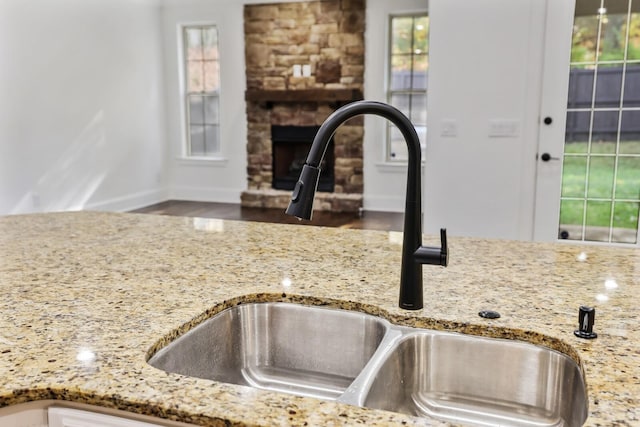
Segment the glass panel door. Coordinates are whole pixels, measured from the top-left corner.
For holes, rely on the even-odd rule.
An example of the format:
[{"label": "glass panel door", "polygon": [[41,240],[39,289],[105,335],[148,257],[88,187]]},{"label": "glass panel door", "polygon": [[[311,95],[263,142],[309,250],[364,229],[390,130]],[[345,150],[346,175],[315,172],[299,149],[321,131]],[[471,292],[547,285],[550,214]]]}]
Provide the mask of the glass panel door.
[{"label": "glass panel door", "polygon": [[560,239],[634,244],[638,243],[638,219],[640,207],[640,0],[576,0],[572,40],[564,151],[562,162],[562,182],[560,206],[559,235]]}]

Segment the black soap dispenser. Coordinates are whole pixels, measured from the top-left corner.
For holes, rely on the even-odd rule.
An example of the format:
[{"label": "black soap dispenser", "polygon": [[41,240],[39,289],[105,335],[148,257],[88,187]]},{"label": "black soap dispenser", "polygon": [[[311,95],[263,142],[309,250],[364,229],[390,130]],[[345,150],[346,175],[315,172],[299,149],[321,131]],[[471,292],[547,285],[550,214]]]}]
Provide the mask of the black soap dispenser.
[{"label": "black soap dispenser", "polygon": [[579,309],[579,328],[573,332],[577,337],[585,339],[593,339],[597,337],[597,333],[593,332],[593,328],[595,321],[595,308],[586,306],[581,306]]}]

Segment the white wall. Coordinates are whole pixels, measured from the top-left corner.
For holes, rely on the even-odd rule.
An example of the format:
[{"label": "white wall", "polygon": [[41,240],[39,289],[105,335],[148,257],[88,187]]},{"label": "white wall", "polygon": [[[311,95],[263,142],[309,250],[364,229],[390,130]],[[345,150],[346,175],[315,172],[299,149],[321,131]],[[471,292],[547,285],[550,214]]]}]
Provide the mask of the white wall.
[{"label": "white wall", "polygon": [[[241,192],[247,188],[247,153],[246,149],[247,135],[246,104],[244,100],[246,85],[244,50],[244,27],[243,10],[244,4],[273,3],[273,0],[164,0],[163,17],[163,27],[165,58],[165,77],[167,116],[167,134],[170,145],[169,161],[171,177],[170,198],[174,199],[239,203]],[[221,79],[220,100],[220,127],[221,149],[220,158],[211,160],[187,159],[183,157],[185,138],[183,101],[180,90],[183,79],[180,68],[179,30],[181,25],[199,23],[216,25],[218,29]],[[278,0],[279,3],[296,0]]]},{"label": "white wall", "polygon": [[[428,10],[430,18],[430,60],[428,98],[428,134],[425,154],[423,203],[425,230],[434,234],[442,227],[448,227],[449,234],[531,240],[533,225],[538,119],[540,101],[545,0],[398,0],[391,2],[383,0],[368,0],[367,11],[365,98],[385,101],[385,58],[388,54],[388,15]],[[404,207],[406,167],[383,164],[384,120],[372,117],[365,120],[365,209],[401,211]],[[513,136],[490,136],[490,123],[495,120],[503,120],[516,125]],[[456,136],[442,136],[443,124],[454,123]]]},{"label": "white wall", "polygon": [[[433,233],[440,227],[447,227],[450,234],[527,240],[532,238],[538,122],[540,100],[545,0],[430,0],[430,48],[428,140],[426,156],[424,205],[426,231]],[[517,126],[513,136],[490,137],[490,122],[494,120],[505,120]],[[442,136],[443,125],[452,120],[457,130],[457,136]]]},{"label": "white wall", "polygon": [[166,182],[164,167],[166,149],[163,126],[162,72],[159,4],[153,0],[0,0],[0,214],[77,209],[126,209],[165,199],[162,188]]},{"label": "white wall", "polygon": [[[266,3],[270,0],[11,0],[0,1],[0,214],[46,210],[97,208],[121,210],[170,198],[235,202],[246,185],[246,138],[243,9],[245,3]],[[424,204],[426,231],[433,232],[445,225],[451,234],[531,239],[534,207],[535,169],[545,0],[429,0],[431,18],[428,137],[424,173],[425,177]],[[222,69],[221,116],[222,160],[205,162],[181,159],[183,139],[177,33],[179,23],[209,22],[219,26]],[[382,118],[367,118],[365,126],[365,209],[402,211],[406,169],[383,166]],[[384,100],[387,13],[425,9],[427,0],[369,0],[367,13],[365,98]],[[500,118],[517,124],[517,133],[508,137],[490,137],[489,122]],[[456,137],[441,136],[442,124],[453,120],[457,129]]]},{"label": "white wall", "polygon": [[[364,209],[376,211],[393,211],[398,212],[404,210],[407,168],[405,165],[385,163],[386,120],[382,118],[368,115],[365,119],[364,155]],[[365,99],[386,102],[387,62],[389,41],[389,15],[394,14],[427,12],[428,0],[368,0],[366,14],[365,53]]]},{"label": "white wall", "polygon": [[[171,177],[170,198],[176,199],[240,203],[240,192],[247,188],[246,161],[247,124],[244,98],[245,86],[243,7],[244,1],[232,0],[165,0],[163,11],[163,28],[165,59],[164,64],[167,112],[166,129],[170,146],[169,161]],[[180,91],[183,77],[180,68],[180,24],[212,24],[217,26],[219,39],[221,84],[220,95],[220,122],[221,156],[215,160],[196,160],[183,158],[185,139],[183,98]]]}]

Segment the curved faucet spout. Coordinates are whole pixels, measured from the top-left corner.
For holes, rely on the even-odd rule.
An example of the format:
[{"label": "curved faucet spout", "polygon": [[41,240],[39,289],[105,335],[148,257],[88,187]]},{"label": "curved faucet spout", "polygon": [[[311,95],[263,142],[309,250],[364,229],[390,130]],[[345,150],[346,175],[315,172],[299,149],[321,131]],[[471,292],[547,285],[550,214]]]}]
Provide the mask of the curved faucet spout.
[{"label": "curved faucet spout", "polygon": [[311,219],[314,196],[318,182],[322,160],[331,138],[339,126],[349,119],[359,115],[371,114],[383,117],[391,121],[401,132],[406,142],[408,150],[408,165],[404,221],[404,227],[400,289],[400,308],[415,310],[423,308],[423,287],[422,264],[433,264],[446,266],[448,262],[448,250],[446,244],[446,230],[441,230],[442,248],[422,247],[421,194],[421,149],[419,139],[414,127],[408,118],[396,108],[384,103],[369,101],[359,101],[347,105],[337,110],[322,124],[315,137],[299,179],[296,184],[286,213],[304,219]]}]

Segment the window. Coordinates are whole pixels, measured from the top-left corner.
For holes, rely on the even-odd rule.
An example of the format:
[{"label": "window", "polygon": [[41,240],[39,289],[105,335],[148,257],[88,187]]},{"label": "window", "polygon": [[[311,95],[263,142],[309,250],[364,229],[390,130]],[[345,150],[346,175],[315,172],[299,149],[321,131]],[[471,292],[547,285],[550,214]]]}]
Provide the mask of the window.
[{"label": "window", "polygon": [[213,157],[219,154],[220,150],[219,129],[219,99],[220,75],[217,28],[213,26],[189,26],[183,28],[185,90],[185,99],[187,127],[187,140],[186,155],[190,157]]},{"label": "window", "polygon": [[637,243],[640,202],[640,7],[629,1],[610,2],[602,0],[595,4],[591,1],[579,0],[576,4],[576,13],[573,30],[564,156],[559,235],[563,238],[573,240],[630,243]]},{"label": "window", "polygon": [[[389,66],[387,88],[387,102],[401,111],[412,121],[424,148],[426,141],[428,54],[428,39],[429,21],[426,13],[412,15],[392,16],[390,20],[390,45],[388,62]],[[387,129],[386,160],[390,162],[407,160],[406,142],[399,131],[393,124],[389,123]]]}]

